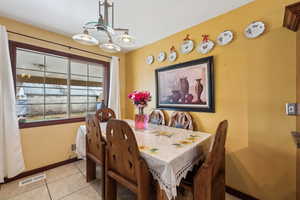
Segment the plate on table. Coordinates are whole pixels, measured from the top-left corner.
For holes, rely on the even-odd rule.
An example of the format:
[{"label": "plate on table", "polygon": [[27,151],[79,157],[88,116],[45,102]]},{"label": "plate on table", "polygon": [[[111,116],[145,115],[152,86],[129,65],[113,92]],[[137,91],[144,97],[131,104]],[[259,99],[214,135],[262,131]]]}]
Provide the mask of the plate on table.
[{"label": "plate on table", "polygon": [[259,21],[258,22],[254,22],[247,26],[247,27],[244,32],[245,36],[248,38],[256,38],[264,33],[265,29],[265,24],[263,22]]}]

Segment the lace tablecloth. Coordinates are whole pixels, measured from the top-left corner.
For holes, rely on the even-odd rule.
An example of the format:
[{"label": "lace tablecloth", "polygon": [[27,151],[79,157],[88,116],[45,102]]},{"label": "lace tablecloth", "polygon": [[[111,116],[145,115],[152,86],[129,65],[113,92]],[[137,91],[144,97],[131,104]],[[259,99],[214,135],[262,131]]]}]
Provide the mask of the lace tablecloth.
[{"label": "lace tablecloth", "polygon": [[[151,125],[148,130],[142,131],[134,130],[138,145],[142,156],[146,161],[153,176],[158,182],[160,186],[165,192],[169,200],[177,196],[177,191],[176,187],[180,184],[180,182],[187,174],[199,161],[205,157],[209,150],[211,142],[211,134],[163,126],[159,126]],[[76,150],[80,158],[85,157],[85,126],[81,126],[78,131],[76,142],[77,147]],[[105,137],[106,123],[100,123],[103,136]],[[133,127],[134,122],[131,120],[125,120]]]}]

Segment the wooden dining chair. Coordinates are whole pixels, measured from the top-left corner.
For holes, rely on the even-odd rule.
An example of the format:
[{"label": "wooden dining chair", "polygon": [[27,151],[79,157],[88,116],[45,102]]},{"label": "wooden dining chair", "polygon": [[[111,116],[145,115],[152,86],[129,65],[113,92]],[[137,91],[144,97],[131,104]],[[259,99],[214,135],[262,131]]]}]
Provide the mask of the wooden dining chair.
[{"label": "wooden dining chair", "polygon": [[112,109],[108,108],[102,108],[98,110],[97,110],[95,115],[100,122],[106,122],[111,119],[116,119],[116,115],[114,111]]},{"label": "wooden dining chair", "polygon": [[125,121],[117,120],[110,120],[107,125],[106,136],[107,140],[106,153],[106,183],[105,196],[106,200],[116,200],[117,195],[117,182],[124,186],[130,190],[137,195],[137,200],[148,200],[150,195],[150,188],[151,176],[147,164],[143,158],[141,158],[140,154],[134,133],[130,127]]},{"label": "wooden dining chair", "polygon": [[192,118],[190,114],[186,112],[173,112],[171,116],[169,125],[170,127],[181,128],[191,130],[193,130],[193,122]]},{"label": "wooden dining chair", "polygon": [[225,144],[227,132],[228,123],[226,119],[219,124],[214,140],[211,150],[208,155],[201,167],[196,171],[194,175],[189,174],[186,179],[182,180],[180,186],[191,191],[193,195],[193,200],[225,200]]},{"label": "wooden dining chair", "polygon": [[164,114],[162,110],[155,109],[151,111],[149,115],[149,118],[148,123],[154,124],[157,125],[165,125],[165,118]]},{"label": "wooden dining chair", "polygon": [[89,182],[95,179],[96,179],[96,166],[97,164],[102,165],[103,169],[102,170],[102,197],[104,200],[105,184],[105,152],[105,148],[106,144],[105,140],[102,135],[100,126],[99,121],[96,116],[92,115],[88,115],[86,121],[86,132],[87,130],[86,139],[86,178],[87,182]]}]

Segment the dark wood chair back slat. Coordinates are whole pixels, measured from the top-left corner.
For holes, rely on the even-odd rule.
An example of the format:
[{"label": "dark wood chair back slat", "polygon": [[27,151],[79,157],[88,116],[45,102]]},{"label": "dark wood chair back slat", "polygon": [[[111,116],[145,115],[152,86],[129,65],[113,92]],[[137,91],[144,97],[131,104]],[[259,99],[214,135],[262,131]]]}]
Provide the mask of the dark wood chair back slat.
[{"label": "dark wood chair back slat", "polygon": [[98,110],[97,110],[95,115],[100,122],[106,122],[111,119],[116,119],[116,115],[114,111],[112,109],[108,108],[103,108]]},{"label": "dark wood chair back slat", "polygon": [[105,150],[105,141],[101,133],[101,131],[98,119],[94,116],[90,115],[91,116],[87,116],[86,123],[86,133],[87,131],[86,140],[86,152],[91,155],[95,158],[99,160],[100,162],[104,163],[105,159],[104,160]]},{"label": "dark wood chair back slat", "polygon": [[223,170],[223,159],[217,159],[220,158],[225,158],[225,146],[227,134],[228,123],[225,119],[225,121],[222,121],[218,127],[214,140],[214,142],[210,153],[206,164],[211,165],[212,165],[213,170],[213,174],[214,178],[218,173]]},{"label": "dark wood chair back slat", "polygon": [[166,125],[165,121],[165,117],[163,111],[154,109],[154,111],[153,109],[149,115],[149,120],[148,122],[152,124],[161,125]]},{"label": "dark wood chair back slat", "polygon": [[[89,115],[86,119],[86,133],[87,131],[86,138],[86,177],[87,183],[96,179],[96,165],[99,164],[104,168],[105,164],[105,148],[106,144],[105,140],[102,135],[100,126],[99,121],[95,115]],[[104,199],[105,198],[104,193],[105,195],[105,171],[103,168],[102,173],[102,199]]]},{"label": "dark wood chair back slat", "polygon": [[107,163],[108,169],[106,170],[111,170],[118,174],[121,174],[124,178],[129,180],[133,182],[137,182],[137,175],[136,171],[137,165],[139,158],[139,151],[135,136],[131,128],[125,121],[117,120],[109,120],[107,127],[106,135],[107,141]]},{"label": "dark wood chair back slat", "polygon": [[202,165],[198,170],[194,178],[193,183],[194,199],[197,200],[203,199],[208,200],[225,200],[225,145],[228,125],[228,121],[224,119],[219,125],[216,132],[212,146],[211,150],[208,155],[206,159]]},{"label": "dark wood chair back slat", "polygon": [[169,125],[170,127],[181,128],[191,130],[195,129],[193,127],[193,122],[192,118],[190,114],[186,112],[173,112],[171,116]]},{"label": "dark wood chair back slat", "polygon": [[105,170],[106,175],[105,181],[106,179],[105,200],[117,200],[117,182],[121,184],[129,189],[137,195],[137,200],[148,200],[150,196],[151,175],[148,169],[147,163],[140,156],[140,154],[135,136],[130,126],[124,121],[112,119],[108,121],[106,133],[107,142],[106,151],[106,165]]}]

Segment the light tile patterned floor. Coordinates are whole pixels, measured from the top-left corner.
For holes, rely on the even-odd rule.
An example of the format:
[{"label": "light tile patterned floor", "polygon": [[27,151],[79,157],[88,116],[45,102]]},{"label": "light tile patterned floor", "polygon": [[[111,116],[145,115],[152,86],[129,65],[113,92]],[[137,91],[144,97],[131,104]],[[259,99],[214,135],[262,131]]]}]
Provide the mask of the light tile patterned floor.
[{"label": "light tile patterned floor", "polygon": [[[19,187],[19,183],[22,179],[6,184],[0,186],[0,200],[101,200],[101,179],[100,175],[102,170],[101,167],[97,168],[97,175],[98,179],[88,184],[85,180],[85,161],[79,161],[74,163],[66,165],[46,171],[46,180],[41,181],[24,186]],[[118,186],[118,200],[132,200],[136,199],[134,194],[122,187]],[[185,197],[179,197],[178,200],[187,200],[191,199],[190,195],[186,195]],[[226,195],[226,200],[238,200],[238,199],[229,195]]]}]

